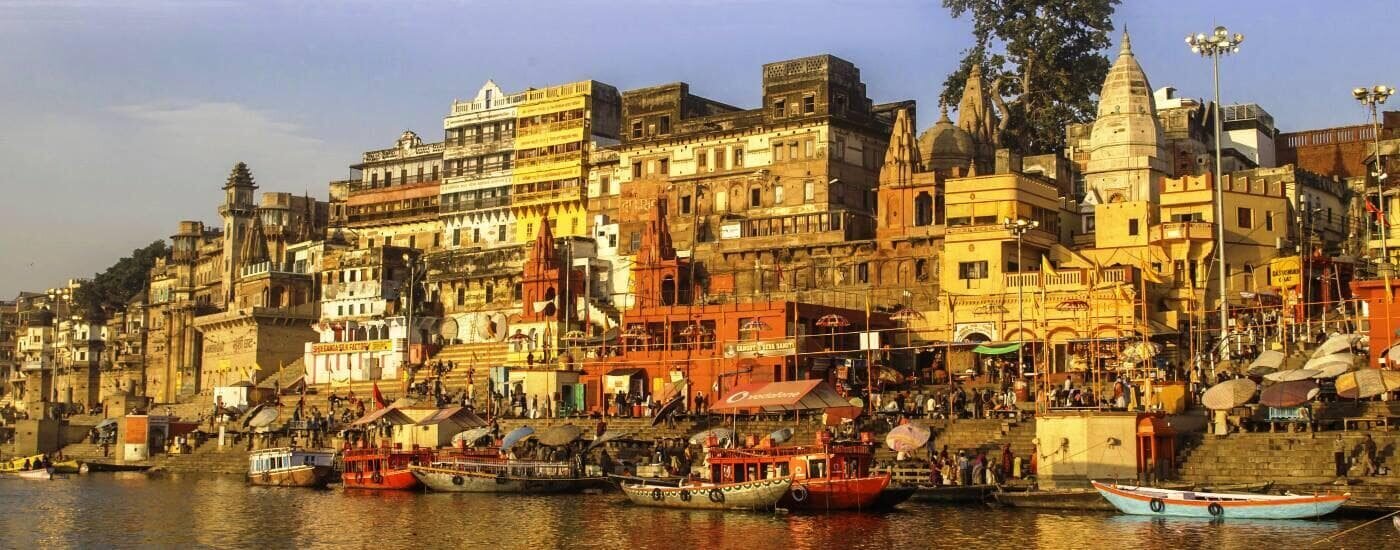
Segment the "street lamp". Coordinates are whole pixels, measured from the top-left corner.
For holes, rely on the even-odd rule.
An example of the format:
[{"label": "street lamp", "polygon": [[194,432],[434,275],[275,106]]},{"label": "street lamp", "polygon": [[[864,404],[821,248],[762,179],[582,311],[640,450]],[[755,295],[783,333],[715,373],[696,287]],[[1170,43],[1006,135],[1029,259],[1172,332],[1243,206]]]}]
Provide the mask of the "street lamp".
[{"label": "street lamp", "polygon": [[[1185,40],[1192,52],[1212,59],[1214,98],[1215,187],[1217,243],[1216,259],[1220,272],[1219,278],[1220,284],[1219,296],[1220,302],[1220,337],[1223,345],[1228,333],[1228,301],[1227,291],[1228,275],[1225,269],[1225,222],[1221,143],[1222,124],[1220,108],[1219,69],[1219,60],[1221,56],[1237,52],[1245,37],[1240,33],[1230,33],[1225,26],[1216,26],[1211,34],[1199,33],[1187,36]],[[1228,354],[1228,347],[1221,345],[1223,351]],[[1211,354],[1218,359],[1219,354]]]},{"label": "street lamp", "polygon": [[[408,370],[412,363],[412,346],[413,336],[416,329],[413,322],[414,296],[414,289],[417,285],[417,278],[422,275],[415,257],[406,252],[400,256],[408,270],[405,284],[407,288],[405,313],[405,357],[403,368]],[[405,374],[402,378],[403,382],[402,387],[403,395],[408,395],[409,376]]]},{"label": "street lamp", "polygon": [[1378,205],[1380,221],[1379,226],[1382,254],[1382,270],[1386,273],[1391,272],[1391,259],[1388,252],[1387,231],[1386,227],[1388,220],[1386,202],[1384,195],[1383,183],[1387,176],[1384,172],[1380,161],[1379,138],[1380,131],[1379,124],[1378,105],[1383,104],[1389,97],[1395,93],[1395,88],[1385,85],[1376,85],[1371,88],[1360,87],[1353,89],[1353,95],[1362,105],[1368,109],[1372,122],[1375,165],[1375,172],[1377,180]]},{"label": "street lamp", "polygon": [[1040,222],[1021,218],[1014,219],[1005,218],[1002,225],[1016,236],[1017,253],[1016,251],[1018,282],[1017,280],[1018,296],[1018,356],[1017,370],[1018,374],[1024,372],[1024,281],[1020,276],[1023,271],[1022,244],[1023,237],[1026,232],[1038,228]]}]

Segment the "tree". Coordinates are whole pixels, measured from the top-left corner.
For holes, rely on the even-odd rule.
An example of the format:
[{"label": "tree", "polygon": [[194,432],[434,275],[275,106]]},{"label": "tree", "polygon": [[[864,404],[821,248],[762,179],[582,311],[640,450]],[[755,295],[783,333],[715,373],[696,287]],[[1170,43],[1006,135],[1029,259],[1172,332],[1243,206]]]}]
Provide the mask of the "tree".
[{"label": "tree", "polygon": [[1109,32],[1113,30],[1111,17],[1119,0],[944,0],[943,4],[955,18],[970,13],[973,24],[974,46],[965,50],[959,68],[947,76],[941,98],[946,104],[956,105],[971,67],[981,63],[984,77],[990,82],[988,91],[1000,117],[996,137],[996,146],[1015,149],[1027,154],[1052,153],[1063,148],[1068,124],[1091,121],[1094,117],[1098,92],[1111,63],[1102,52],[1109,44]]},{"label": "tree", "polygon": [[122,258],[103,272],[95,274],[92,280],[82,286],[75,292],[74,301],[79,310],[89,318],[99,319],[104,317],[104,309],[123,309],[128,301],[146,288],[149,274],[157,259],[165,257],[169,254],[169,249],[163,240],[157,240],[144,247],[133,250],[131,256]]}]

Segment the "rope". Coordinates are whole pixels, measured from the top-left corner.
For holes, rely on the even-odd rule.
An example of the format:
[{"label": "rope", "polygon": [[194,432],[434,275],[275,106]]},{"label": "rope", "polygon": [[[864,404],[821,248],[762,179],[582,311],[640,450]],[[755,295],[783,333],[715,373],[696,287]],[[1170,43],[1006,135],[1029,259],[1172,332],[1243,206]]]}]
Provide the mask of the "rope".
[{"label": "rope", "polygon": [[1396,511],[1354,527],[1315,541],[1311,544],[1314,546],[1370,525],[1393,516],[1400,514],[1400,511]]}]

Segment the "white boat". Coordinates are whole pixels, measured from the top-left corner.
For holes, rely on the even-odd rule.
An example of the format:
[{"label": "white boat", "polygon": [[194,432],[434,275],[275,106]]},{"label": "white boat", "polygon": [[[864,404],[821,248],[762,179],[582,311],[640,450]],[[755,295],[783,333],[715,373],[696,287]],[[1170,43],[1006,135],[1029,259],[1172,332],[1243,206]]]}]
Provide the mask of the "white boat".
[{"label": "white boat", "polygon": [[21,479],[34,480],[49,480],[53,479],[53,468],[41,468],[39,469],[34,469],[7,473]]},{"label": "white boat", "polygon": [[249,471],[248,480],[251,485],[305,487],[324,487],[329,481],[333,469],[336,450],[322,449],[273,448],[255,451],[249,455]]},{"label": "white boat", "polygon": [[1137,515],[1209,518],[1271,519],[1295,519],[1319,517],[1334,512],[1348,500],[1350,494],[1298,495],[1266,495],[1242,493],[1215,493],[1128,486],[1093,482],[1094,488],[1120,512]]}]

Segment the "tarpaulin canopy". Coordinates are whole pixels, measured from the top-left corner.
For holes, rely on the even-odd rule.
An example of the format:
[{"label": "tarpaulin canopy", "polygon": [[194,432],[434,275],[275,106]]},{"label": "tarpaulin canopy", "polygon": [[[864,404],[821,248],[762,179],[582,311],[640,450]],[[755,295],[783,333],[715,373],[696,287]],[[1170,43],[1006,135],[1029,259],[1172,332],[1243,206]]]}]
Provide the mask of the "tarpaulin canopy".
[{"label": "tarpaulin canopy", "polygon": [[1012,343],[1000,346],[995,346],[983,344],[973,349],[974,353],[986,355],[1000,355],[1018,351],[1021,347],[1021,343]]},{"label": "tarpaulin canopy", "polygon": [[441,408],[415,424],[419,426],[427,426],[440,424],[449,421],[453,421],[464,427],[481,427],[487,425],[485,421],[478,416],[462,407]]},{"label": "tarpaulin canopy", "polygon": [[391,406],[375,410],[358,419],[351,423],[352,426],[357,426],[366,425],[382,419],[387,420],[389,424],[398,425],[406,425],[415,423],[412,419],[395,407]]},{"label": "tarpaulin canopy", "polygon": [[739,386],[710,407],[711,411],[730,412],[742,409],[762,409],[766,411],[783,411],[824,409],[832,407],[849,407],[850,403],[839,395],[832,387],[822,380],[804,380],[798,381],[763,383],[752,383]]}]

